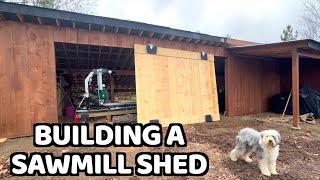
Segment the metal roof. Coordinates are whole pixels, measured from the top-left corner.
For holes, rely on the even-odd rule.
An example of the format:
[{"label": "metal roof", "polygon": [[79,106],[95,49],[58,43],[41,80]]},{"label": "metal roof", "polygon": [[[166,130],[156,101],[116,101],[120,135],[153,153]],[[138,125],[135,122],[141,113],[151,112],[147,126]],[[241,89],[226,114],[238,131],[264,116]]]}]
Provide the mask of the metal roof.
[{"label": "metal roof", "polygon": [[43,8],[0,1],[0,19],[24,22],[36,24],[51,25],[55,26],[68,27],[90,30],[133,35],[143,37],[147,37],[159,39],[165,39],[173,41],[179,41],[197,44],[220,46],[227,43],[227,38],[181,30],[155,25],[125,20],[90,15],[72,12]]}]

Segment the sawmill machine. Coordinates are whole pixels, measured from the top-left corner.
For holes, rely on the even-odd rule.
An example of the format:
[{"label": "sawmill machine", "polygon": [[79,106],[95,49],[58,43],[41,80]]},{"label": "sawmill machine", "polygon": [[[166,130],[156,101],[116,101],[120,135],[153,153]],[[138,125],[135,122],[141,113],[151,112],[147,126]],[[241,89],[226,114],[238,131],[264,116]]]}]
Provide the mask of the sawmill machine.
[{"label": "sawmill machine", "polygon": [[[115,73],[111,70],[100,68],[98,69],[94,69],[89,73],[85,79],[84,83],[85,87],[85,92],[81,101],[76,111],[76,119],[81,118],[81,122],[86,122],[91,117],[100,117],[100,116],[104,117],[114,115],[119,115],[131,113],[136,113],[136,102],[124,102],[112,103],[108,102],[109,96],[104,83],[103,85],[103,74],[107,73],[110,77]],[[97,96],[89,92],[92,79],[96,74],[97,80]],[[97,102],[98,101],[95,105],[91,106],[90,101],[94,96]],[[85,99],[86,104],[83,106],[81,106]],[[74,121],[78,123],[78,120]]]},{"label": "sawmill machine", "polygon": [[89,87],[91,83],[92,79],[92,78],[95,74],[97,77],[97,84],[98,88],[97,93],[99,102],[99,106],[102,106],[107,102],[108,98],[108,94],[105,88],[105,84],[103,84],[102,78],[103,74],[108,73],[110,76],[112,73],[112,71],[110,70],[99,68],[101,69],[93,69],[88,75],[85,79],[85,90],[84,99],[85,97],[87,102],[87,106],[88,110],[90,107],[89,96],[90,96]]},{"label": "sawmill machine", "polygon": [[[114,103],[108,103],[109,95],[107,91],[106,92],[106,87],[102,80],[103,76],[103,74],[107,73],[111,77],[114,71],[110,70],[101,68],[99,69],[94,69],[89,73],[85,79],[84,83],[85,87],[85,92],[83,96],[83,98],[78,106],[77,111],[78,112],[85,112],[95,110],[113,110],[130,109],[135,108],[135,101],[134,103],[130,102]],[[98,106],[95,106],[91,107],[90,103],[90,99],[92,99],[93,98],[89,96],[94,96],[93,94],[89,92],[89,86],[91,85],[92,79],[96,74],[97,80],[97,92]],[[81,106],[84,101],[86,102],[85,106]]]}]

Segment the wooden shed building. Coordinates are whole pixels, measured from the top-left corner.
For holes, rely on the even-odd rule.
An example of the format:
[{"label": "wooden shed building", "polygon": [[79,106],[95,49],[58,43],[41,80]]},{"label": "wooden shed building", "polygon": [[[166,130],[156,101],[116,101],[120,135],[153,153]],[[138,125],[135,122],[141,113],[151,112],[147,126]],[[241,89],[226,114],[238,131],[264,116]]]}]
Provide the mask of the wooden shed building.
[{"label": "wooden shed building", "polygon": [[[136,101],[138,122],[144,123],[157,118],[163,125],[171,122],[192,123],[204,122],[209,119],[213,121],[219,120],[219,107],[224,110],[228,116],[235,116],[268,111],[268,98],[283,91],[292,89],[293,94],[294,126],[298,127],[299,101],[299,84],[308,83],[320,91],[318,63],[315,59],[319,59],[319,43],[312,40],[304,40],[271,44],[261,44],[191,32],[142,23],[29,6],[0,2],[0,132],[0,137],[15,137],[32,135],[32,127],[34,123],[56,123],[62,113],[60,107],[63,98],[60,88],[64,82],[70,86],[69,95],[84,93],[78,92],[83,83],[84,77],[91,69],[100,68],[111,69],[114,74],[106,83],[110,96],[111,101],[132,100]],[[217,93],[221,89],[225,90],[225,96],[219,99],[219,106]],[[156,53],[149,53],[146,48],[151,45],[157,48]],[[74,99],[67,98],[68,102]]]}]

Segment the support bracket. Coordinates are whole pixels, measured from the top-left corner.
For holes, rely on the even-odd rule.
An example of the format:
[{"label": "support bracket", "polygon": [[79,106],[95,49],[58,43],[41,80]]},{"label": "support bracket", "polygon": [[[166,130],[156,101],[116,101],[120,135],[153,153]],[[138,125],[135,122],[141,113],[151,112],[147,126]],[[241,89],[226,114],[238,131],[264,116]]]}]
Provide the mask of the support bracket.
[{"label": "support bracket", "polygon": [[202,51],[201,52],[201,60],[207,60],[208,59],[207,54],[206,52]]},{"label": "support bracket", "polygon": [[205,115],[205,122],[213,122],[213,120],[211,115]]},{"label": "support bracket", "polygon": [[157,47],[156,47],[152,44],[148,44],[146,47],[147,53],[150,54],[156,54],[157,52]]}]

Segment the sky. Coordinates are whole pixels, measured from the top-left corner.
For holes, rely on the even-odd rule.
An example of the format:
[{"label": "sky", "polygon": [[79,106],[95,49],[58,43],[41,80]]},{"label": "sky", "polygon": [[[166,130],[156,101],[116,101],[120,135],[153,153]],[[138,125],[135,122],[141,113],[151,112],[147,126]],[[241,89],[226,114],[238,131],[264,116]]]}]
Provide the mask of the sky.
[{"label": "sky", "polygon": [[98,0],[97,5],[96,15],[115,18],[135,21],[164,26],[217,36],[230,36],[231,38],[245,40],[262,43],[267,43],[280,41],[280,36],[286,25],[290,24],[299,31],[299,25],[301,25],[301,16],[303,11],[302,0]]}]

